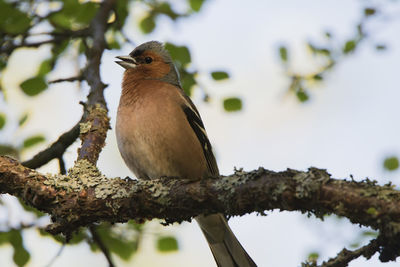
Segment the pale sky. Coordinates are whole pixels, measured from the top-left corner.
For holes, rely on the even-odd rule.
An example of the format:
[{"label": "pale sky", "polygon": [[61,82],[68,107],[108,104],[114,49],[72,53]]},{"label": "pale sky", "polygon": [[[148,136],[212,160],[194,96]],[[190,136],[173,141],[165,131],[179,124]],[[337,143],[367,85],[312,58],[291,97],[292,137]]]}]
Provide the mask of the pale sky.
[{"label": "pale sky", "polygon": [[[162,17],[154,34],[143,36],[134,26],[143,14],[140,8],[135,9],[126,25],[125,32],[138,44],[149,40],[170,41],[191,47],[193,66],[203,73],[199,78],[212,98],[210,103],[202,103],[200,91],[196,90],[193,99],[198,107],[215,150],[220,170],[225,175],[231,174],[234,167],[243,167],[245,171],[262,167],[276,171],[292,168],[304,170],[311,166],[326,168],[336,179],[351,175],[360,180],[368,176],[384,183],[390,180],[398,184],[399,172],[390,173],[382,169],[382,160],[389,155],[400,155],[400,127],[398,121],[400,92],[398,82],[400,56],[399,19],[387,22],[377,21],[372,28],[375,37],[368,41],[353,55],[345,59],[326,77],[325,81],[311,89],[311,101],[301,105],[294,96],[286,93],[288,82],[276,52],[281,42],[289,46],[295,70],[306,71],[315,67],[305,44],[307,40],[323,41],[323,32],[329,29],[340,42],[352,36],[365,1],[264,1],[213,0],[207,3],[201,13],[174,23]],[[323,261],[337,254],[343,247],[359,241],[359,227],[332,217],[323,222],[294,212],[267,212],[268,216],[262,217],[253,214],[231,219],[229,223],[242,244],[259,266],[299,266],[310,252],[318,252]],[[72,84],[57,85],[34,99],[23,96],[17,85],[35,72],[34,64],[47,53],[43,50],[23,52],[10,59],[9,74],[19,68],[21,76],[5,75],[3,83],[7,84],[10,116],[16,116],[28,109],[33,113],[29,125],[15,135],[11,126],[2,133],[0,140],[18,140],[33,133],[44,132],[50,142],[74,125],[81,115],[79,100],[84,100],[88,89],[81,92]],[[118,266],[214,266],[214,260],[196,223],[167,227],[152,222],[145,230],[145,243],[129,264],[114,257]],[[123,69],[114,63],[114,56],[129,53],[134,47],[128,44],[119,51],[106,51],[102,63],[102,78],[109,86],[105,91],[113,127],[120,91],[120,85]],[[114,132],[110,131],[98,164],[101,171],[109,177],[132,176],[120,157],[116,145]],[[91,254],[87,245],[67,247],[52,266],[107,266],[102,254]],[[35,231],[26,231],[25,244],[32,254],[29,267],[43,266],[57,253],[59,245],[46,239],[38,239]],[[153,243],[157,233],[173,233],[178,239],[180,249],[177,253],[158,254]],[[229,114],[222,110],[221,100],[229,96],[240,96],[244,104],[243,111]],[[227,69],[232,79],[222,82],[213,82],[208,75],[209,70]],[[3,246],[0,250],[0,266],[11,266],[11,248]],[[370,261],[359,259],[350,263],[350,267],[379,266],[376,256]],[[55,78],[73,71],[74,66],[67,62],[51,76]],[[376,42],[386,42],[389,50],[379,54],[373,49]],[[67,165],[71,166],[76,155],[76,145],[68,150]],[[40,170],[45,172],[56,171],[58,166],[54,163]],[[392,3],[389,11],[395,14],[400,12],[399,5]],[[395,262],[381,265],[395,267]],[[37,150],[25,154],[27,158]]]}]

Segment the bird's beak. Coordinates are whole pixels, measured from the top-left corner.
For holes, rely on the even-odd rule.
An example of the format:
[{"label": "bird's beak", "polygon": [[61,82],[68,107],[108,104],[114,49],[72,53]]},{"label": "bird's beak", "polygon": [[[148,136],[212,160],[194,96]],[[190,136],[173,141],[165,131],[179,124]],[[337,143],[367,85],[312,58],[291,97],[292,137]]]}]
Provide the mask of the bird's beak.
[{"label": "bird's beak", "polygon": [[117,56],[116,58],[120,59],[122,61],[114,61],[121,66],[126,69],[135,68],[138,64],[135,60],[135,59],[130,56]]}]

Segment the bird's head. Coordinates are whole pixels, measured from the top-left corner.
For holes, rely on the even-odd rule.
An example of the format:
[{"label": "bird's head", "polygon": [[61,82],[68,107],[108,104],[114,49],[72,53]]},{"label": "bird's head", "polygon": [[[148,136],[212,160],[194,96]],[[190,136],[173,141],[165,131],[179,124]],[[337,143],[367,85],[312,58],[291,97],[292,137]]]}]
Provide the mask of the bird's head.
[{"label": "bird's head", "polygon": [[167,82],[180,87],[179,75],[170,55],[161,42],[151,41],[142,44],[137,47],[127,56],[117,56],[117,58],[121,60],[115,62],[126,69],[125,75],[130,76],[131,79],[155,79]]}]

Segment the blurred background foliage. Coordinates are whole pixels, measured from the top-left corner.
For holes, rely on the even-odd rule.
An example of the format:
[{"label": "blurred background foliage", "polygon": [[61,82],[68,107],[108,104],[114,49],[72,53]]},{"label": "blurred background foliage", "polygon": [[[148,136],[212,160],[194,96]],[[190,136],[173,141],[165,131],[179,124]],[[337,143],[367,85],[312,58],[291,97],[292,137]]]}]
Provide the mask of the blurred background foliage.
[{"label": "blurred background foliage", "polygon": [[[90,57],[87,52],[93,41],[88,33],[91,20],[101,4],[97,1],[63,0],[54,1],[38,0],[22,1],[0,0],[0,79],[2,79],[9,58],[21,48],[37,48],[43,45],[50,45],[51,49],[47,58],[40,63],[35,75],[20,83],[20,89],[35,102],[35,96],[51,89],[51,85],[65,80],[83,82],[85,70],[85,58]],[[380,53],[387,49],[387,44],[374,39],[374,35],[365,30],[367,24],[373,23],[376,16],[386,16],[377,7],[371,6],[361,10],[361,15],[352,35],[344,43],[337,40],[334,32],[324,32],[325,42],[308,41],[304,46],[314,55],[316,70],[307,74],[299,72],[291,66],[291,49],[283,44],[279,45],[276,52],[288,81],[287,91],[301,103],[307,102],[312,96],[312,90],[316,89],[336,66],[353,55],[360,46],[368,45]],[[144,0],[138,1],[118,0],[108,21],[108,26],[106,35],[107,49],[120,49],[123,43],[137,44],[128,38],[123,29],[134,2],[142,4],[147,12],[136,26],[145,34],[153,32],[158,25],[159,17],[166,17],[173,21],[189,18],[202,10],[205,0],[187,0],[183,9],[175,10],[173,1],[157,0]],[[93,252],[101,251],[106,255],[111,254],[128,261],[137,251],[142,237],[143,226],[132,221],[126,224],[114,224],[102,223],[91,229],[82,229],[68,241],[69,247],[86,241]],[[17,227],[6,220],[0,222],[0,246],[8,244],[14,249],[13,259],[16,266],[24,266],[29,261],[30,255],[23,242],[23,231],[28,228],[43,226],[48,220],[47,216],[21,203],[21,205],[31,217],[28,223],[21,221]],[[197,79],[199,71],[191,66],[192,59],[190,49],[186,46],[169,42],[164,45],[171,54],[181,75],[182,87],[189,96],[196,88],[201,91],[206,102],[212,97]],[[39,132],[20,141],[0,144],[0,154],[19,158],[21,153],[25,150],[48,140]],[[69,54],[75,54],[78,67],[75,77],[68,77],[64,80],[49,80],[48,76],[57,66],[58,62]],[[177,240],[172,236],[164,236],[159,234],[156,247],[161,252],[175,251],[179,248]],[[242,110],[242,101],[239,97],[233,96],[223,99],[221,104],[228,113]],[[389,171],[397,170],[399,166],[398,155],[390,155],[383,162],[383,167]],[[211,70],[208,75],[217,82],[223,81],[230,78],[229,72],[225,70]],[[29,111],[18,115],[18,127],[15,131],[23,131],[24,126],[29,119]],[[40,234],[62,244],[66,244],[65,238],[60,236],[51,236],[39,229]],[[10,122],[5,112],[0,111],[0,131]],[[7,91],[0,82],[1,103],[7,103]],[[309,262],[318,260],[318,251],[309,254]],[[0,202],[3,212],[9,212],[12,207]]]}]

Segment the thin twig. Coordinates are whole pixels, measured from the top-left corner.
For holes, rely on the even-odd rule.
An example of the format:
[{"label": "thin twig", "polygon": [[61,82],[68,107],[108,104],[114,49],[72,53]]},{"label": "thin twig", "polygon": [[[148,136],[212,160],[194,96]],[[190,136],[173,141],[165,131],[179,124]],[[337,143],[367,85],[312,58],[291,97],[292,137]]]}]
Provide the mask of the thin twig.
[{"label": "thin twig", "polygon": [[377,239],[373,239],[366,245],[356,250],[352,251],[348,250],[345,248],[334,258],[329,259],[328,262],[323,262],[320,267],[343,267],[348,266],[348,263],[357,258],[361,256],[363,256],[368,259],[372,257],[379,249],[379,243]]},{"label": "thin twig", "polygon": [[23,162],[22,165],[33,169],[38,168],[46,164],[53,159],[62,157],[62,156],[66,150],[79,136],[80,126],[78,122],[74,127],[60,136],[57,141],[56,141],[46,149],[40,152],[33,157],[29,160]]},{"label": "thin twig", "polygon": [[65,82],[84,81],[83,80],[85,79],[84,75],[80,75],[76,76],[67,78],[61,78],[47,82],[50,84]]},{"label": "thin twig", "polygon": [[109,265],[109,267],[113,267],[115,266],[112,260],[112,258],[109,250],[106,246],[101,239],[102,238],[98,235],[96,227],[92,225],[92,226],[89,227],[90,232],[92,236],[93,240],[98,246],[106,258]]},{"label": "thin twig", "polygon": [[59,170],[60,174],[64,174],[62,175],[66,174],[66,169],[64,160],[62,156],[60,156],[59,158],[58,156],[59,166]]},{"label": "thin twig", "polygon": [[51,267],[54,263],[56,259],[60,256],[63,251],[65,247],[65,242],[60,248],[57,253],[50,261],[45,267]]}]

